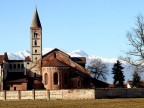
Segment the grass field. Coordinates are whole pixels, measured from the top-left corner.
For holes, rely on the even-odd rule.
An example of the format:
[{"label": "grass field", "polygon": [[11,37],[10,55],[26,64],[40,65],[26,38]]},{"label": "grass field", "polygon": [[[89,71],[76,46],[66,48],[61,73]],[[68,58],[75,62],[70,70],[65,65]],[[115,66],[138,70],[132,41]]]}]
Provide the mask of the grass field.
[{"label": "grass field", "polygon": [[136,98],[138,99],[104,99],[88,100],[28,100],[12,101],[0,101],[0,108],[144,108],[144,98],[138,98],[140,99]]}]

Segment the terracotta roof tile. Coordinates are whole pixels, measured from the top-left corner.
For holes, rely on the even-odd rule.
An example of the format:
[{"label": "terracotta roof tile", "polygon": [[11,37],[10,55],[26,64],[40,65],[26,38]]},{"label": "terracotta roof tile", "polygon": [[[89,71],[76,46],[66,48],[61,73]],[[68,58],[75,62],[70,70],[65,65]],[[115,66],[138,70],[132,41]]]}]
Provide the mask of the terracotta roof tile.
[{"label": "terracotta roof tile", "polygon": [[45,67],[49,66],[52,67],[67,67],[68,65],[56,59],[55,59],[51,60],[51,61],[44,64],[42,65]]}]

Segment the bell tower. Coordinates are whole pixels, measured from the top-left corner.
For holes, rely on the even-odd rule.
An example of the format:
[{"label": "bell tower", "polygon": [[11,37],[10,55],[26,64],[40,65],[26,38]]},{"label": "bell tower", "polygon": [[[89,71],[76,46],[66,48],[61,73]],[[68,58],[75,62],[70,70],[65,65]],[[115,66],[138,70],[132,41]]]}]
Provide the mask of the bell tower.
[{"label": "bell tower", "polygon": [[39,17],[37,10],[38,9],[35,9],[31,25],[30,30],[30,37],[31,51],[31,59],[33,63],[37,63],[36,62],[41,60],[42,56],[42,29]]}]

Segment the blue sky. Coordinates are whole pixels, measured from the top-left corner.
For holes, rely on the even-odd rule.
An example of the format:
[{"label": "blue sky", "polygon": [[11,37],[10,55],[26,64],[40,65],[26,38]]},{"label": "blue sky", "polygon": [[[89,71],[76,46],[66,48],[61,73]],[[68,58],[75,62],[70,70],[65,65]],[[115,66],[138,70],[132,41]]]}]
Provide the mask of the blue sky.
[{"label": "blue sky", "polygon": [[80,49],[84,51],[90,55],[93,54],[103,57],[118,57],[124,55],[121,50],[128,50],[126,34],[128,30],[135,26],[136,16],[140,14],[144,15],[144,1],[142,0],[99,0],[0,0],[0,40],[1,38],[0,45],[0,54],[4,54],[2,53],[5,52],[13,53],[24,50],[30,50],[30,27],[35,7],[37,6],[38,11],[41,22],[43,29],[43,48],[58,48],[63,49],[69,52],[75,50]]}]

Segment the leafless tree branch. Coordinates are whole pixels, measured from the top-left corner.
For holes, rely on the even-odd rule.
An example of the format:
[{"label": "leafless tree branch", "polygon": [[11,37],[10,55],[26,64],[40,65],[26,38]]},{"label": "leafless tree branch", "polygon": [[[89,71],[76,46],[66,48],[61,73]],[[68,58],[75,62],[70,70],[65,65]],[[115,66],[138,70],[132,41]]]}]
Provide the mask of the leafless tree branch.
[{"label": "leafless tree branch", "polygon": [[128,45],[129,45],[131,49],[127,51],[123,52],[128,56],[124,57],[120,57],[121,60],[126,61],[126,62],[131,64],[135,66],[140,66],[144,68],[144,20],[142,15],[140,15],[136,17],[136,27],[131,30],[133,31],[129,31],[127,34],[127,38],[129,43]]},{"label": "leafless tree branch", "polygon": [[88,66],[88,68],[92,73],[93,76],[95,76],[93,77],[97,79],[106,81],[107,79],[107,77],[106,77],[108,74],[107,64],[104,63],[100,60],[102,59],[96,59],[92,60]]}]

